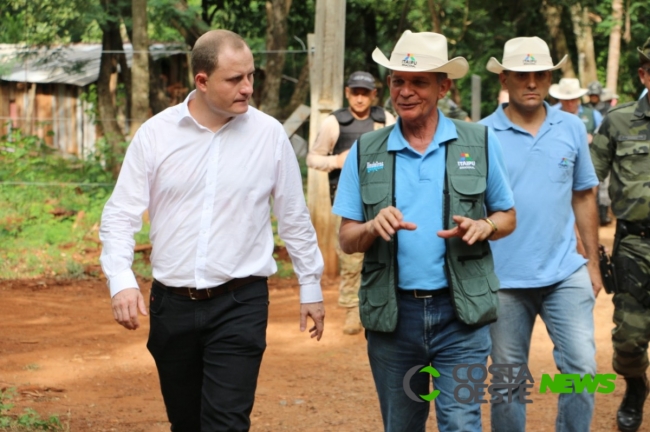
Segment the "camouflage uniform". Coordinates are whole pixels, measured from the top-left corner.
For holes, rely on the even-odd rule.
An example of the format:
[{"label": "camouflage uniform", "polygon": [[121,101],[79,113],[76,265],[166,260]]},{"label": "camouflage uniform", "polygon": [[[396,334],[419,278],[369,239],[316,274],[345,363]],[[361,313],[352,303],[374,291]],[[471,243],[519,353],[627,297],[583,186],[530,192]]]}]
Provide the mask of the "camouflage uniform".
[{"label": "camouflage uniform", "polygon": [[438,107],[446,117],[461,120],[465,120],[469,117],[468,113],[460,108],[451,98],[448,93],[444,98],[438,101]]},{"label": "camouflage uniform", "polygon": [[[615,371],[626,377],[644,375],[648,365],[647,347],[650,340],[650,311],[643,295],[650,289],[650,230],[645,234],[643,227],[650,227],[650,103],[647,97],[642,100],[621,105],[611,109],[605,118],[591,146],[591,156],[598,176],[601,181],[611,172],[609,191],[612,202],[612,210],[618,221],[613,256],[618,265],[618,292],[614,296],[614,321],[616,326],[612,333],[614,350],[613,365]],[[625,235],[623,226],[626,222],[642,229]],[[630,283],[634,287],[630,294]]]}]

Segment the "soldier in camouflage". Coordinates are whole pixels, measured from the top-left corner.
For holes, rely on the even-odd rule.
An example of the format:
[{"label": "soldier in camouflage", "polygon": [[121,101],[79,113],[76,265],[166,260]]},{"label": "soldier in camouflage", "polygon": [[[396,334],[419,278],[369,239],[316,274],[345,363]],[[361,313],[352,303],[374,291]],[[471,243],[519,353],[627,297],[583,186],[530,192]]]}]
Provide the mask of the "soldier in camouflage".
[{"label": "soldier in camouflage", "polygon": [[602,85],[597,81],[592,81],[588,86],[588,90],[587,95],[589,98],[589,102],[585,105],[598,111],[604,116],[605,116],[610,107],[610,104],[606,102],[603,97],[605,89],[603,89]]},{"label": "soldier in camouflage", "polygon": [[[650,339],[650,97],[646,96],[638,101],[620,105],[611,109],[605,118],[591,147],[591,155],[600,181],[612,171],[609,190],[612,201],[612,210],[617,219],[616,235],[612,257],[615,267],[617,289],[613,299],[615,308],[614,317],[615,328],[612,333],[614,351],[613,362],[614,370],[625,378],[627,386],[623,400],[617,413],[617,424],[620,431],[637,431],[642,423],[643,407],[649,388],[646,372],[649,364],[647,350]],[[650,90],[650,37],[642,48],[638,48],[640,65],[638,72],[642,84]]]}]

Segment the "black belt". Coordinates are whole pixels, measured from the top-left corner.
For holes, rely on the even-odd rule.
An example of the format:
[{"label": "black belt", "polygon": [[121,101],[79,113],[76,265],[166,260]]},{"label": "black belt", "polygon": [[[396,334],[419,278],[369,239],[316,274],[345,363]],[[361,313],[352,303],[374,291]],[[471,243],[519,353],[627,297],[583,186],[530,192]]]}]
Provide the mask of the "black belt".
[{"label": "black belt", "polygon": [[646,223],[636,222],[631,222],[619,219],[617,222],[617,229],[624,237],[627,235],[633,235],[638,236],[642,238],[646,238],[650,237],[650,224]]},{"label": "black belt", "polygon": [[449,295],[449,288],[441,288],[443,289],[429,290],[410,290],[400,289],[398,290],[400,294],[422,299],[423,298],[431,298],[440,296],[445,295]]},{"label": "black belt", "polygon": [[155,286],[169,292],[196,300],[203,300],[213,298],[238,289],[253,282],[267,279],[267,277],[257,276],[249,276],[242,278],[236,278],[218,286],[210,288],[200,289],[188,287],[169,287],[154,279],[153,286]]}]

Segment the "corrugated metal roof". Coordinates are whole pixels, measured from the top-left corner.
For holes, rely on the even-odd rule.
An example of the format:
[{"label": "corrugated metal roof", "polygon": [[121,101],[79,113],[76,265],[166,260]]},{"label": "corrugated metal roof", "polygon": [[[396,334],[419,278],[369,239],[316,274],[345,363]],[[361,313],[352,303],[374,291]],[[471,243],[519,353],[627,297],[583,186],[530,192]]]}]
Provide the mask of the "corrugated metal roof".
[{"label": "corrugated metal roof", "polygon": [[[0,80],[19,82],[40,83],[61,83],[79,86],[85,86],[98,80],[102,48],[101,44],[82,44],[45,48],[27,48],[21,45],[5,44],[0,44]],[[155,60],[162,57],[186,53],[182,46],[163,44],[152,44],[149,49],[150,53]],[[123,44],[127,59],[127,63],[130,68],[133,52],[132,44]]]}]

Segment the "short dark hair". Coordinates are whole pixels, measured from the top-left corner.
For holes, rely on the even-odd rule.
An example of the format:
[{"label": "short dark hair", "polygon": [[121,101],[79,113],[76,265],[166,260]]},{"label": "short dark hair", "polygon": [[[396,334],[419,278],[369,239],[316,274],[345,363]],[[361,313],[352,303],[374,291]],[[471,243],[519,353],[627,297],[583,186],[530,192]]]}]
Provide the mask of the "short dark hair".
[{"label": "short dark hair", "polygon": [[212,30],[202,35],[196,42],[191,53],[191,65],[194,75],[203,72],[210,76],[217,68],[218,64],[218,58],[220,51],[227,47],[239,50],[248,47],[246,43],[242,37],[235,33],[227,30]]}]

